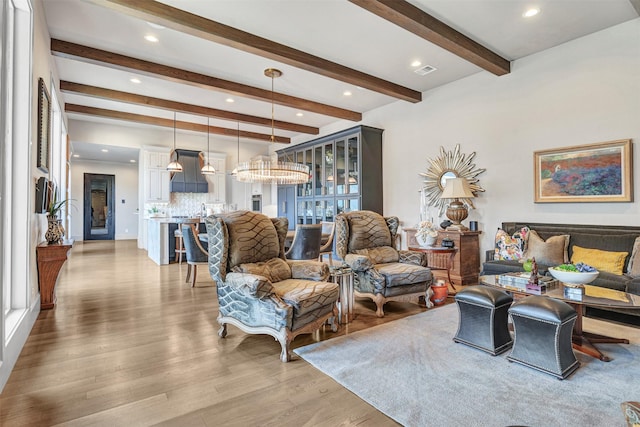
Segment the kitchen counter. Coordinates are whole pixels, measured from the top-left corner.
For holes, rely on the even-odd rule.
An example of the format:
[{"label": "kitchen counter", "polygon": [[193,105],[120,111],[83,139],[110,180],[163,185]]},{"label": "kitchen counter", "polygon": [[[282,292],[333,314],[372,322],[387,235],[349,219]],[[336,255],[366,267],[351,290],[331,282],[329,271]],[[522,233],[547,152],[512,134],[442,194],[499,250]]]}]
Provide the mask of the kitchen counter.
[{"label": "kitchen counter", "polygon": [[173,232],[177,229],[177,224],[188,222],[204,224],[204,218],[163,217],[148,217],[147,220],[147,247],[148,255],[156,264],[161,265],[169,264],[174,255],[175,243]]}]

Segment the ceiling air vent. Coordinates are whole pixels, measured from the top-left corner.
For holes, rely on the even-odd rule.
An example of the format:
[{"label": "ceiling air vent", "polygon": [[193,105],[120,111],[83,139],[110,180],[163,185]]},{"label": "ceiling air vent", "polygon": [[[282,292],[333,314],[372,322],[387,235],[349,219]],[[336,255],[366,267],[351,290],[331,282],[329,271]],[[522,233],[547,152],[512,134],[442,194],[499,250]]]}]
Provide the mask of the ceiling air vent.
[{"label": "ceiling air vent", "polygon": [[423,76],[428,74],[434,71],[436,71],[436,68],[432,66],[428,65],[424,65],[426,66],[419,68],[413,71],[419,75]]}]

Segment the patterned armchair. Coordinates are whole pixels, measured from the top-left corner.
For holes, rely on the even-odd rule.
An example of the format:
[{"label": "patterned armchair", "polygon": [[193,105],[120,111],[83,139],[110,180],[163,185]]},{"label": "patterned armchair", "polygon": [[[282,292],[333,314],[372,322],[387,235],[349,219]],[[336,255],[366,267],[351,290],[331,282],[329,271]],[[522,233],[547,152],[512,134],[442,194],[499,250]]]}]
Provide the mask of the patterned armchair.
[{"label": "patterned armchair", "polygon": [[433,305],[430,301],[432,278],[432,273],[426,266],[425,254],[412,251],[398,251],[392,246],[395,241],[399,222],[397,217],[384,217],[372,211],[356,211],[336,215],[336,253],[354,270],[354,287],[356,296],[371,298],[376,304],[378,317],[384,317],[383,306],[387,301],[412,301],[423,295],[428,308]]},{"label": "patterned armchair", "polygon": [[216,282],[219,305],[218,321],[221,327],[218,333],[223,339],[227,334],[227,324],[231,324],[250,334],[269,334],[279,341],[282,349],[280,358],[284,362],[290,361],[290,342],[298,335],[315,331],[327,320],[331,320],[332,330],[336,332],[338,322],[334,320],[337,315],[336,302],[339,295],[338,284],[325,281],[329,276],[328,265],[315,261],[286,261],[284,255],[284,243],[288,226],[287,218],[271,219],[262,214],[248,211],[237,211],[207,217],[206,222],[209,244],[209,272]]}]

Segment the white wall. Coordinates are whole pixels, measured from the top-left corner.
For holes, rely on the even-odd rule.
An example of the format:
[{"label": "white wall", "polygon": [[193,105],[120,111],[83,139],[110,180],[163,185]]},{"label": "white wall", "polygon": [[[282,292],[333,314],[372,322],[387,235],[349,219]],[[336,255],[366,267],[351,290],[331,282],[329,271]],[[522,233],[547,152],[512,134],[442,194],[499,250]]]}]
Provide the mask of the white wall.
[{"label": "white wall", "polygon": [[[362,123],[383,129],[384,214],[398,216],[406,226],[413,226],[419,219],[419,192],[422,182],[419,173],[429,169],[428,159],[437,157],[441,145],[448,151],[460,144],[462,154],[476,152],[475,163],[478,168],[486,168],[486,172],[478,176],[485,191],[475,201],[477,209],[471,211],[468,220],[478,220],[483,233],[481,237],[481,252],[492,248],[496,228],[504,221],[523,221],[561,223],[639,225],[640,220],[640,149],[637,145],[640,141],[640,18],[513,62],[511,74],[499,77],[483,72],[422,94],[424,100],[416,105],[400,101],[365,114]],[[635,140],[634,160],[636,171],[634,178],[636,201],[632,203],[534,203],[533,164],[533,151],[628,138]],[[341,122],[321,130],[324,135],[353,126],[352,122]]]},{"label": "white wall", "polygon": [[[83,220],[84,173],[115,175],[115,240],[136,239],[138,232],[138,164],[129,164],[86,161],[74,161],[71,167],[71,198],[73,199],[71,211],[71,229],[70,234],[73,239],[79,241],[83,240]],[[121,200],[125,200],[124,205]]]}]

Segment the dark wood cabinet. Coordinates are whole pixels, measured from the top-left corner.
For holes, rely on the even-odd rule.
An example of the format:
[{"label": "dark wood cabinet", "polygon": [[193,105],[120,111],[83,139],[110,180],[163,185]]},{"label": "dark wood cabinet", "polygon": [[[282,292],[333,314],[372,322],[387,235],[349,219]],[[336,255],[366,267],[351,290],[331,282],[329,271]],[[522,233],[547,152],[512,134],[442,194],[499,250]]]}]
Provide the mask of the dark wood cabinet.
[{"label": "dark wood cabinet", "polygon": [[[480,260],[479,237],[482,231],[449,231],[443,230],[438,232],[438,236],[436,245],[440,246],[443,239],[447,238],[451,239],[458,250],[456,254],[451,272],[451,278],[455,285],[470,285],[477,284],[480,270]],[[404,228],[407,241],[407,247],[419,245],[415,238],[416,229],[412,228]]]},{"label": "dark wood cabinet", "polygon": [[49,245],[45,244],[36,246],[36,253],[38,273],[38,281],[40,290],[41,302],[41,310],[53,309],[56,301],[55,288],[60,270],[67,258],[67,254],[72,247],[72,242],[66,241],[61,244],[55,244]]},{"label": "dark wood cabinet", "polygon": [[359,210],[370,210],[381,213],[383,209],[382,172],[382,136],[383,130],[365,126],[357,126],[346,130],[278,151],[279,160],[306,164],[311,170],[311,180],[307,183],[294,186],[281,185],[278,189],[278,216],[285,216],[289,218],[289,228],[294,229],[296,224],[312,224],[324,221],[334,221],[335,215],[344,212]]}]

